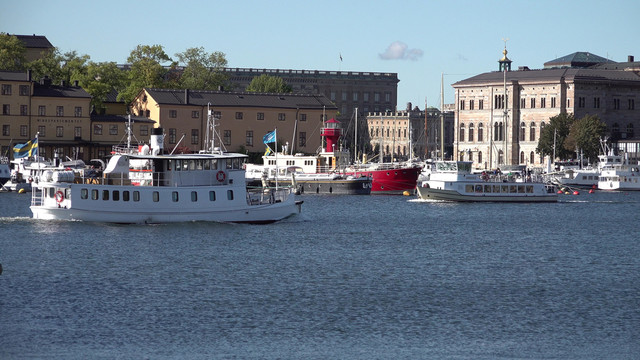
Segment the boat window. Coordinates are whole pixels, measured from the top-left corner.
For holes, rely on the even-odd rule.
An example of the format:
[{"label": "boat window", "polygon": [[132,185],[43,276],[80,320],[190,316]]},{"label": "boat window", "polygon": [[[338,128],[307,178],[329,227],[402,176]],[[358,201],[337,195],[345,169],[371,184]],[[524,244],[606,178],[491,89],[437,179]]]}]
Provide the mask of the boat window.
[{"label": "boat window", "polygon": [[103,190],[102,193],[102,200],[106,200],[105,201],[109,200],[109,190]]},{"label": "boat window", "polygon": [[240,169],[240,159],[238,158],[234,158],[233,161],[233,169]]},{"label": "boat window", "polygon": [[179,200],[179,196],[177,191],[173,191],[172,194],[172,201],[174,202],[178,202]]},{"label": "boat window", "polygon": [[180,171],[181,169],[182,164],[181,160],[176,160],[175,163],[175,171]]},{"label": "boat window", "polygon": [[227,169],[232,169],[232,159],[226,159],[225,164],[226,164],[225,167]]},{"label": "boat window", "polygon": [[91,192],[91,199],[93,200],[97,200],[98,198],[98,190],[96,189],[92,189]]},{"label": "boat window", "polygon": [[491,192],[496,193],[500,193],[500,185],[492,185],[493,191]]},{"label": "boat window", "polygon": [[196,170],[196,161],[194,160],[189,160],[189,170],[191,171]]},{"label": "boat window", "polygon": [[140,201],[140,195],[139,191],[134,191],[133,194],[133,201],[137,201],[136,202]]},{"label": "boat window", "polygon": [[533,186],[531,185],[527,185],[526,188],[526,193],[531,193],[535,192],[533,190]]},{"label": "boat window", "polygon": [[233,190],[227,190],[227,196],[228,200],[233,200]]},{"label": "boat window", "polygon": [[525,193],[525,189],[524,185],[519,185],[518,188],[518,193]]},{"label": "boat window", "polygon": [[188,168],[189,164],[188,160],[184,160],[183,162],[182,160],[182,170],[184,171],[188,171]]},{"label": "boat window", "polygon": [[112,200],[115,201],[119,201],[119,191],[115,190],[114,190],[112,194]]},{"label": "boat window", "polygon": [[481,193],[482,191],[482,187],[483,189],[482,185],[475,185],[475,192],[477,193]]},{"label": "boat window", "polygon": [[48,189],[49,191],[49,196],[50,198],[54,198],[55,196],[55,188],[52,187]]},{"label": "boat window", "polygon": [[484,192],[487,193],[491,193],[492,191],[492,186],[490,185],[484,185]]},{"label": "boat window", "polygon": [[218,160],[216,159],[212,159],[211,162],[211,169],[213,170],[217,170],[218,166]]},{"label": "boat window", "polygon": [[81,199],[87,199],[88,197],[88,189],[83,188],[82,190],[81,188]]},{"label": "boat window", "polygon": [[510,185],[509,190],[510,193],[517,193],[517,186],[515,185]]},{"label": "boat window", "polygon": [[209,160],[204,160],[203,162],[204,170],[210,170],[211,161]]},{"label": "boat window", "polygon": [[210,201],[216,201],[216,195],[215,191],[209,191],[209,197]]},{"label": "boat window", "polygon": [[159,193],[158,191],[154,191],[152,195],[152,198],[154,202],[159,202]]},{"label": "boat window", "polygon": [[129,201],[130,199],[130,195],[129,191],[123,191],[122,197],[123,199],[123,201]]},{"label": "boat window", "polygon": [[174,165],[172,160],[168,160],[165,165],[166,165],[167,172],[168,171],[172,171],[173,169],[173,165]]},{"label": "boat window", "polygon": [[509,193],[509,186],[507,185],[502,185],[501,188],[501,193]]},{"label": "boat window", "polygon": [[473,187],[474,186],[469,184],[465,186],[465,192],[470,193],[472,193],[474,191]]},{"label": "boat window", "polygon": [[197,193],[196,191],[192,191],[191,194],[191,201],[193,202],[197,202]]}]

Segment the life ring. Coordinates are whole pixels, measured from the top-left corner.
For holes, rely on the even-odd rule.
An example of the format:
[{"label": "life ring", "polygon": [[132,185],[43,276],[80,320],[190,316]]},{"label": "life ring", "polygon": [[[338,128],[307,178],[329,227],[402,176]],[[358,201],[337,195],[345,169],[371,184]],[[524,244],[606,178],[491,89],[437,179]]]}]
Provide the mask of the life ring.
[{"label": "life ring", "polygon": [[57,191],[55,194],[55,198],[58,203],[61,203],[64,199],[64,195],[62,191]]},{"label": "life ring", "polygon": [[216,175],[216,179],[220,182],[221,182],[225,181],[226,175],[223,171],[218,171]]},{"label": "life ring", "polygon": [[29,183],[33,182],[33,177],[31,176],[28,177],[28,181]]}]

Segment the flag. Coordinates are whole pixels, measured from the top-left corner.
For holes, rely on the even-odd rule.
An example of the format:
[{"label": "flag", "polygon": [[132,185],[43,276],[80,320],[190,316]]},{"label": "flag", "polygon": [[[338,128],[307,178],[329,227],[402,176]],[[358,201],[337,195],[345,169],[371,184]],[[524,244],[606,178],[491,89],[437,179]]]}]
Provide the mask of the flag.
[{"label": "flag", "polygon": [[268,156],[271,152],[271,148],[269,147],[268,146],[263,156]]},{"label": "flag", "polygon": [[264,144],[266,144],[276,142],[276,130],[270,132],[263,136],[263,140]]},{"label": "flag", "polygon": [[18,144],[13,147],[14,157],[15,159],[20,158],[26,157],[37,156],[38,152],[38,140],[37,136],[33,139],[24,144]]},{"label": "flag", "polygon": [[341,63],[343,60],[341,53],[340,52],[339,56]]}]

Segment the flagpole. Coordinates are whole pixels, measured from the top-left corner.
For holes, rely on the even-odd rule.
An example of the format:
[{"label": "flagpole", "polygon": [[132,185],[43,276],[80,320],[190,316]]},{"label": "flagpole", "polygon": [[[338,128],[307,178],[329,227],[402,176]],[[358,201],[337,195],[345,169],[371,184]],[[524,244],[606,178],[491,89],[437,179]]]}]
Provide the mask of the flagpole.
[{"label": "flagpole", "polygon": [[275,153],[276,171],[275,178],[276,188],[276,192],[278,189],[278,177],[279,173],[278,168],[278,158],[277,139],[277,126],[274,130],[275,144]]}]

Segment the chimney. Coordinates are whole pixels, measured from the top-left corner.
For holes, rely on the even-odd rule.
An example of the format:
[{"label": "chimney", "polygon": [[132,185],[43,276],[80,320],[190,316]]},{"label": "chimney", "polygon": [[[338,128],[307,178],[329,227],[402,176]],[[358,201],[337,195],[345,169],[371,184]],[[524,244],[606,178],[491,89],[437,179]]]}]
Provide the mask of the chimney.
[{"label": "chimney", "polygon": [[79,86],[79,82],[78,80],[74,80],[73,85],[74,87],[78,87]]},{"label": "chimney", "polygon": [[154,155],[159,155],[163,154],[163,143],[164,145],[163,129],[161,128],[152,128],[150,139],[150,143],[153,156]]},{"label": "chimney", "polygon": [[60,86],[65,87],[67,86],[67,84],[65,80],[61,80]]},{"label": "chimney", "polygon": [[46,75],[40,80],[41,85],[48,86],[50,86],[52,82],[50,78]]},{"label": "chimney", "polygon": [[634,62],[634,57],[633,55],[629,55],[628,58],[628,62]]},{"label": "chimney", "polygon": [[224,87],[221,85],[218,86],[218,91],[222,91],[220,92],[224,91]]},{"label": "chimney", "polygon": [[28,69],[26,73],[27,75],[27,81],[31,81],[32,79],[31,69]]},{"label": "chimney", "polygon": [[189,104],[189,90],[187,89],[185,89],[184,105],[185,104]]}]

